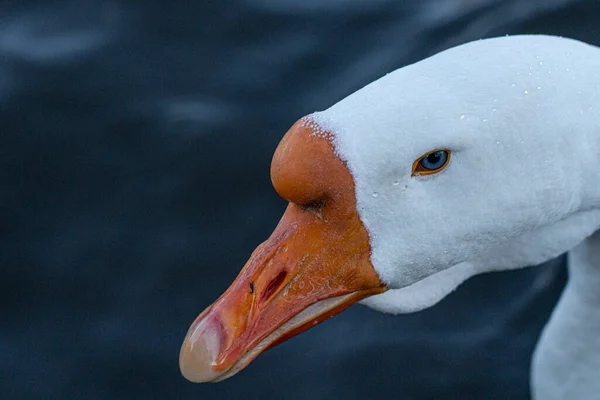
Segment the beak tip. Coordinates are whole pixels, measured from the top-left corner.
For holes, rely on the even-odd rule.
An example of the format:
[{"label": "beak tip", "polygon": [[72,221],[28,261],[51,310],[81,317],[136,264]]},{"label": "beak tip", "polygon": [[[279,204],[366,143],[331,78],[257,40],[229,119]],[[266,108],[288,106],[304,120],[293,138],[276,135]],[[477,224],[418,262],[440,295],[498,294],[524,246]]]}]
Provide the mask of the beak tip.
[{"label": "beak tip", "polygon": [[217,379],[222,373],[214,370],[215,361],[219,353],[221,338],[221,330],[218,324],[208,322],[205,317],[191,327],[184,341],[180,352],[179,361],[180,370],[183,376],[188,380],[195,383],[208,382]]}]

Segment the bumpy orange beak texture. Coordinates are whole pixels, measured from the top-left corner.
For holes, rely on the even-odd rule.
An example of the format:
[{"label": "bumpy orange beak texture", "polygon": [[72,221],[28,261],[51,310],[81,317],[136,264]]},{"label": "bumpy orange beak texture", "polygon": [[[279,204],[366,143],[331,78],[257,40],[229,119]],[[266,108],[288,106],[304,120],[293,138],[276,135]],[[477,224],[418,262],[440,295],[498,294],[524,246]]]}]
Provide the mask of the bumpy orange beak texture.
[{"label": "bumpy orange beak texture", "polygon": [[386,290],[370,262],[369,236],[357,213],[353,179],[346,166],[336,155],[328,133],[320,130],[308,118],[297,122],[283,138],[275,153],[271,169],[272,180],[277,193],[290,202],[281,220],[269,239],[256,249],[236,279],[223,295],[197,318],[189,329],[180,352],[180,367],[184,377],[193,382],[220,381],[233,375],[242,369],[263,351],[317,324],[370,295],[381,293]]}]

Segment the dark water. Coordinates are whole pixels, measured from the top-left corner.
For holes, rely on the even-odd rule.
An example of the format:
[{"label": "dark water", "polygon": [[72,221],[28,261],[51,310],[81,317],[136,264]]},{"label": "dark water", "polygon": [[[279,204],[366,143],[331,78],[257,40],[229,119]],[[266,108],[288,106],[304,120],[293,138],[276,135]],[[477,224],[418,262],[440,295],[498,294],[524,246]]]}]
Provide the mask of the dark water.
[{"label": "dark water", "polygon": [[479,38],[518,33],[562,34],[600,45],[600,2],[592,0],[443,0],[413,1],[272,0],[171,2],[167,1],[3,1],[0,10],[0,399],[266,399],[359,399],[381,397],[404,399],[527,399],[529,358],[541,328],[563,285],[565,272],[560,260],[551,266],[476,277],[436,307],[414,315],[392,317],[358,306],[264,354],[236,377],[216,385],[192,385],[180,376],[177,361],[180,344],[191,321],[228,286],[256,245],[270,234],[285,206],[270,187],[269,163],[278,141],[295,120],[311,111],[322,109],[387,72],[454,45]]}]

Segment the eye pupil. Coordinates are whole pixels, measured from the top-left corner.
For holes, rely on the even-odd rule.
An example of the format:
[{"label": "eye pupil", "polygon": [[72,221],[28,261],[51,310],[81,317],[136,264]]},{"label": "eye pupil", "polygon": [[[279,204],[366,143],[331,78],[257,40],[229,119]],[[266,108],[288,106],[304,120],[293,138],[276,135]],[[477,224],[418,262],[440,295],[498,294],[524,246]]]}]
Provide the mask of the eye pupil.
[{"label": "eye pupil", "polygon": [[439,161],[440,157],[441,158],[439,154],[438,153],[440,152],[436,152],[431,154],[427,157],[429,163],[431,163],[433,164]]},{"label": "eye pupil", "polygon": [[420,163],[421,167],[428,171],[435,170],[442,168],[445,165],[448,155],[447,151],[443,150],[438,150],[428,155],[422,159]]}]

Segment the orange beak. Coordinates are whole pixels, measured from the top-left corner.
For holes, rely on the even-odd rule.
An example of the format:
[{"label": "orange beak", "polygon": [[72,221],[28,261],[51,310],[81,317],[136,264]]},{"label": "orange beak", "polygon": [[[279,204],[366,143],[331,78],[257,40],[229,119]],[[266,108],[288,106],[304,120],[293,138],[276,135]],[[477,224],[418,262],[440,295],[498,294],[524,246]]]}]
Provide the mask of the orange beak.
[{"label": "orange beak", "polygon": [[384,292],[386,288],[371,265],[369,236],[357,213],[353,179],[346,166],[336,155],[328,133],[320,130],[308,119],[302,119],[293,126],[283,139],[275,153],[271,170],[272,180],[277,193],[291,202],[270,238],[256,249],[234,282],[220,298],[199,315],[190,328],[182,346],[180,354],[180,366],[183,376],[194,382],[219,381],[228,378],[242,369],[263,351],[296,335],[334,315],[368,296]]}]

